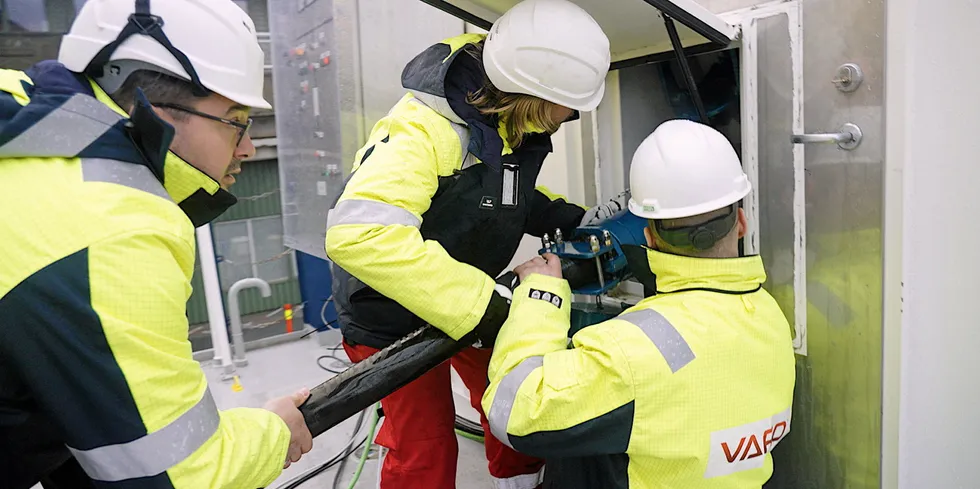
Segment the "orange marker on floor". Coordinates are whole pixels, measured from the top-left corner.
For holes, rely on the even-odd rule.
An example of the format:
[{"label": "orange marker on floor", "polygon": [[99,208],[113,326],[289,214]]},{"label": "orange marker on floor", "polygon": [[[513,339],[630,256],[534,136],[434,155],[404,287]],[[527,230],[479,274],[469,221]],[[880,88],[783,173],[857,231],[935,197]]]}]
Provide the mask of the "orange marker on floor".
[{"label": "orange marker on floor", "polygon": [[293,333],[293,313],[291,304],[284,304],[284,315],[286,323],[286,333]]}]

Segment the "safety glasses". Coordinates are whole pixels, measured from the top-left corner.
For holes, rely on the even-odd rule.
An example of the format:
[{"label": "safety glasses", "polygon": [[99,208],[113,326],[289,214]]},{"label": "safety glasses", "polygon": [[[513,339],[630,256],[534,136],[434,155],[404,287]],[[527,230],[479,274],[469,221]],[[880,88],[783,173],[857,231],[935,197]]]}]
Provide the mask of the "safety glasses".
[{"label": "safety glasses", "polygon": [[250,117],[245,124],[235,121],[222,118],[198,111],[178,104],[162,103],[151,104],[157,107],[171,109],[190,114],[207,119],[223,123],[234,127],[238,130],[238,134],[235,147],[239,146],[252,125],[252,120]]}]

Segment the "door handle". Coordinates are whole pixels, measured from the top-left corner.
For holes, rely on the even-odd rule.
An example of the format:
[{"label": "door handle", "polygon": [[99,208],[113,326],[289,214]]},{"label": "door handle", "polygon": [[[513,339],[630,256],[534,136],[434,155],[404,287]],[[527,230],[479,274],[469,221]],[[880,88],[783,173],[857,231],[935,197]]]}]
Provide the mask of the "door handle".
[{"label": "door handle", "polygon": [[856,125],[852,123],[846,123],[840,128],[838,133],[800,134],[793,134],[791,138],[793,144],[836,143],[841,149],[848,150],[852,150],[858,147],[863,138],[863,134],[860,128]]}]

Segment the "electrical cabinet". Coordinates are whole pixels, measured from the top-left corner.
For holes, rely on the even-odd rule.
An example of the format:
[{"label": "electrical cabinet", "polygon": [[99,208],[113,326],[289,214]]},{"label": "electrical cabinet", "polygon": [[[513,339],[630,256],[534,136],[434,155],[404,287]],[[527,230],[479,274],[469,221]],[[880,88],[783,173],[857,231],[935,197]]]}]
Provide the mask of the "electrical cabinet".
[{"label": "electrical cabinet", "polygon": [[269,3],[269,12],[280,175],[285,246],[326,259],[324,247],[327,213],[339,195],[352,167],[355,153],[365,141],[372,127],[404,93],[400,81],[402,66],[429,45],[464,32],[464,22],[418,2],[399,0],[278,0]]}]

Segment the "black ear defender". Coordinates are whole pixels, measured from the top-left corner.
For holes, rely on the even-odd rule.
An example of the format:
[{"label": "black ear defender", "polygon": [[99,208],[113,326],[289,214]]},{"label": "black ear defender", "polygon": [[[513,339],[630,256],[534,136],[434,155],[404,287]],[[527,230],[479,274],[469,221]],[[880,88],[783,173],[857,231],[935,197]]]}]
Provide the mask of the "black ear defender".
[{"label": "black ear defender", "polygon": [[654,223],[657,233],[664,242],[679,248],[692,248],[702,251],[710,249],[733,229],[737,220],[737,204],[733,204],[726,214],[697,225],[672,228],[664,228],[660,219]]}]

